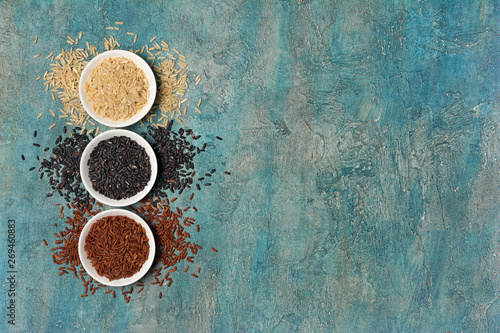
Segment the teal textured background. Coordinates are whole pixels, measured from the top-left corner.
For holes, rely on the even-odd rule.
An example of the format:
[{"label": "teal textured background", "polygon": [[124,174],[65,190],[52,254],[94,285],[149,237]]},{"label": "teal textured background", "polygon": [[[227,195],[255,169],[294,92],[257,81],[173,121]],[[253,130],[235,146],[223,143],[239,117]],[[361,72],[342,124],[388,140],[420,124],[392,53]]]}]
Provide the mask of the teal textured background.
[{"label": "teal textured background", "polygon": [[[217,331],[438,332],[500,332],[500,174],[499,41],[500,7],[496,1],[226,1],[0,1],[0,184],[0,276],[2,284],[0,331],[93,332]],[[200,171],[213,166],[232,171],[231,177],[217,176],[212,187],[195,197],[201,231],[192,238],[207,249],[214,246],[220,253],[204,250],[196,259],[202,270],[199,280],[179,274],[170,288],[162,288],[163,298],[158,300],[159,289],[150,287],[128,304],[100,293],[82,300],[82,283],[67,275],[60,277],[42,238],[49,240],[59,219],[56,197],[44,200],[49,185],[27,169],[34,165],[33,130],[38,128],[41,146],[51,146],[61,129],[45,130],[54,120],[46,116],[37,121],[37,114],[60,107],[34,78],[49,68],[44,55],[67,46],[65,37],[83,31],[85,40],[101,45],[114,21],[125,21],[119,33],[113,33],[127,49],[125,30],[138,33],[140,46],[156,34],[188,57],[189,69],[204,76],[201,84],[189,90],[191,103],[203,97],[203,115],[192,111],[183,123],[212,142],[215,134],[225,138],[197,160]],[[6,239],[8,218],[17,220],[17,326],[6,324]]]}]

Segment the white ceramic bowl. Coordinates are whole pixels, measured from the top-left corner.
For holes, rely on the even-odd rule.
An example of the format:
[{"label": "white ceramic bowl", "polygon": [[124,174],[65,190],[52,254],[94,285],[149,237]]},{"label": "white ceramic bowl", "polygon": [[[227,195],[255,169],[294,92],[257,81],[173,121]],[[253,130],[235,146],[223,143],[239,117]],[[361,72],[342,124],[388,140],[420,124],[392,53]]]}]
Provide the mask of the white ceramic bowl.
[{"label": "white ceramic bowl", "polygon": [[[95,199],[104,204],[115,207],[122,207],[131,205],[139,201],[147,195],[152,188],[157,177],[158,167],[156,156],[152,148],[144,138],[133,132],[126,130],[120,129],[107,131],[100,134],[89,142],[82,154],[80,162],[80,173],[83,184],[87,190]],[[151,177],[144,189],[133,196],[125,199],[118,200],[107,197],[93,189],[89,174],[88,162],[90,158],[91,153],[98,144],[100,142],[117,136],[125,136],[130,138],[135,141],[144,148],[149,157],[151,168]]]},{"label": "white ceramic bowl", "polygon": [[[87,273],[95,280],[103,284],[110,286],[125,286],[135,282],[145,275],[152,265],[155,255],[155,243],[153,234],[150,228],[144,220],[137,215],[129,211],[121,209],[111,209],[97,214],[86,223],[80,235],[78,247],[80,260]],[[113,280],[109,280],[107,277],[98,275],[87,256],[85,249],[85,242],[91,226],[98,220],[108,216],[125,216],[130,218],[137,222],[145,229],[149,242],[149,253],[148,258],[139,271],[131,277]]]},{"label": "white ceramic bowl", "polygon": [[[98,122],[107,126],[116,128],[129,126],[141,120],[149,111],[153,105],[156,95],[157,88],[156,81],[153,71],[146,61],[136,54],[123,50],[111,50],[98,55],[87,64],[82,73],[79,84],[79,94],[82,105],[90,116]],[[149,84],[149,98],[146,105],[141,111],[126,121],[113,121],[103,117],[94,112],[84,88],[84,84],[87,82],[92,71],[100,62],[106,58],[114,58],[117,57],[122,57],[130,59],[145,73]]]}]

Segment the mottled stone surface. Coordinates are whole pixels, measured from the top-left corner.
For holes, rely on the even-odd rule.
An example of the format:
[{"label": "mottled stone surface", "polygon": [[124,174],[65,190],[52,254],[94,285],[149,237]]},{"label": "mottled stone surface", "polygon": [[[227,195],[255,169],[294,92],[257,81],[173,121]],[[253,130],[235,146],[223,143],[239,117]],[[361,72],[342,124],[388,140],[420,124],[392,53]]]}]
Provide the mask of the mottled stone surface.
[{"label": "mottled stone surface", "polygon": [[[454,332],[500,332],[500,209],[499,7],[496,1],[270,1],[185,2],[149,1],[23,1],[0,2],[0,242],[0,276],[2,284],[0,331],[93,332],[217,331]],[[125,30],[139,34],[139,45],[157,34],[188,57],[189,69],[205,76],[189,97],[204,100],[202,116],[193,111],[184,124],[210,136],[220,135],[225,138],[196,164],[203,170],[213,165],[232,171],[231,177],[217,176],[211,189],[195,197],[202,232],[192,237],[207,249],[214,245],[220,253],[204,250],[196,259],[202,270],[199,280],[179,274],[160,300],[157,289],[150,288],[128,304],[101,294],[81,299],[81,282],[67,276],[56,278],[58,271],[41,239],[50,237],[58,220],[57,198],[43,199],[49,185],[27,169],[34,165],[33,129],[39,129],[38,143],[52,144],[61,130],[45,130],[53,121],[48,115],[36,120],[37,113],[60,107],[34,79],[47,69],[46,53],[66,47],[66,35],[76,36],[81,29],[86,39],[96,44],[110,33],[103,28],[124,20],[120,41],[126,40]],[[7,324],[7,255],[5,250],[8,218],[17,220],[17,252],[16,327]]]}]

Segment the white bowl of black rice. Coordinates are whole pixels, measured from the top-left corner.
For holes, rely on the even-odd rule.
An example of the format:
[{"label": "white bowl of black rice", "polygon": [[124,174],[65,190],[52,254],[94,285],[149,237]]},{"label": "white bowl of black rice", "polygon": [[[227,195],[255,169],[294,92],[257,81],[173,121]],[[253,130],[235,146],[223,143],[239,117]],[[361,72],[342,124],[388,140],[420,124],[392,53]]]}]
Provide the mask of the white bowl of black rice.
[{"label": "white bowl of black rice", "polygon": [[104,204],[115,207],[122,207],[131,205],[143,199],[153,187],[157,176],[158,168],[156,156],[152,148],[146,140],[138,134],[127,130],[117,129],[102,133],[89,142],[82,154],[80,164],[80,173],[83,184],[89,193],[98,201]]}]

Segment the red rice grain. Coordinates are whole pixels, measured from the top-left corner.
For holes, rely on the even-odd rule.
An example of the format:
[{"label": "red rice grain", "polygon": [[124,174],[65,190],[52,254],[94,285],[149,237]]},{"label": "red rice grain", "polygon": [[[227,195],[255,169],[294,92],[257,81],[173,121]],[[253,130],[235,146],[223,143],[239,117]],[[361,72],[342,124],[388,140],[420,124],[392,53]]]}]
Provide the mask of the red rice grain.
[{"label": "red rice grain", "polygon": [[148,258],[149,254],[149,245],[148,238],[143,227],[132,219],[125,216],[109,216],[96,221],[91,227],[85,241],[85,250],[89,259],[99,275],[104,276],[111,280],[130,277],[139,271]]},{"label": "red rice grain", "polygon": [[[203,247],[192,242],[188,227],[196,225],[196,230],[200,233],[200,225],[195,223],[195,219],[190,217],[182,217],[183,211],[188,216],[188,210],[170,206],[177,198],[170,200],[166,198],[159,202],[157,198],[144,200],[137,206],[131,208],[149,224],[157,240],[157,254],[152,272],[146,276],[151,279],[147,284],[161,286],[165,284],[170,287],[173,282],[172,274],[178,270],[177,265],[183,261],[192,262],[196,255]],[[70,204],[66,204],[69,209],[73,208],[72,214],[66,214],[65,229],[53,235],[57,238],[52,242],[58,241],[56,247],[52,248],[53,261],[59,266],[59,275],[67,274],[71,271],[77,279],[81,280],[85,291],[81,297],[87,297],[94,294],[98,289],[102,288],[105,294],[113,294],[113,298],[117,298],[115,290],[98,283],[89,277],[85,278],[87,274],[81,267],[78,254],[78,242],[81,231],[89,219],[97,213],[102,205],[94,201],[82,204],[76,200]],[[143,292],[145,288],[144,282],[140,281],[128,291],[122,290],[125,302],[130,302],[134,289],[136,294]],[[197,267],[197,274],[191,273],[196,277],[201,273],[201,267]],[[92,205],[96,205],[97,211],[94,211]],[[196,207],[192,206],[193,211],[197,211]],[[48,247],[48,241],[43,242]],[[189,198],[194,198],[193,193]],[[218,252],[214,247],[213,251]]]}]

